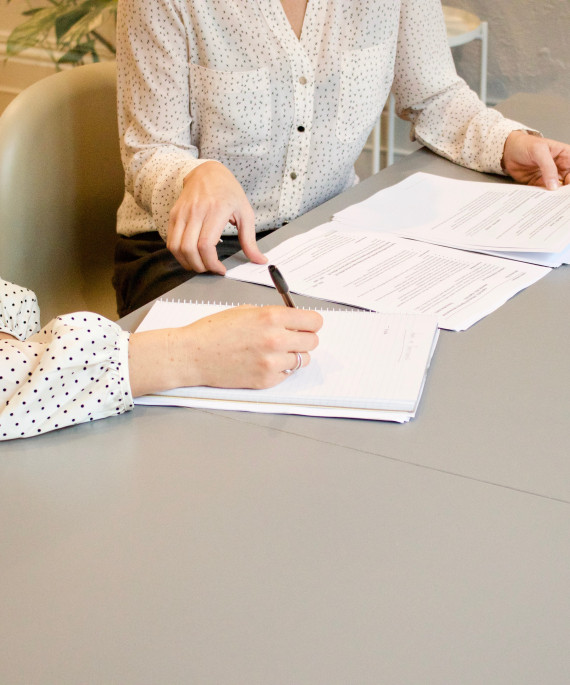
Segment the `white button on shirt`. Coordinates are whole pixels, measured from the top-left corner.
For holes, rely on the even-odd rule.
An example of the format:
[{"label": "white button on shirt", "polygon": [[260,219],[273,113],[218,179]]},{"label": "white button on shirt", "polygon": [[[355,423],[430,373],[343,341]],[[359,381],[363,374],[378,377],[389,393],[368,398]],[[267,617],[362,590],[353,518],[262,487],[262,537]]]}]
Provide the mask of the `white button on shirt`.
[{"label": "white button on shirt", "polygon": [[[487,108],[456,74],[449,49],[439,0],[309,0],[300,40],[295,36],[279,0],[252,0],[236,2],[225,0],[123,0],[119,3],[118,52],[119,124],[127,190],[118,218],[118,231],[126,236],[155,229],[166,238],[169,212],[181,191],[184,177],[205,159],[215,159],[227,166],[241,183],[255,211],[257,231],[274,228],[333,197],[356,182],[354,164],[393,87],[399,113],[411,121],[413,137],[453,161],[478,170],[499,173],[503,147],[509,131],[522,126]],[[228,225],[225,234],[235,233],[235,228]]]}]

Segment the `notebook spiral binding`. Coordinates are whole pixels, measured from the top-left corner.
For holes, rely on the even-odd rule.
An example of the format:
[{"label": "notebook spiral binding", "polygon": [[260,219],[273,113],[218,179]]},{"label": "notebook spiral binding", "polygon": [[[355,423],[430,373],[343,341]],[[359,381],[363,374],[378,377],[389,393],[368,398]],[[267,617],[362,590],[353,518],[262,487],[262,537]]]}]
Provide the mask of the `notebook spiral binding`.
[{"label": "notebook spiral binding", "polygon": [[[168,303],[181,304],[207,305],[227,307],[252,306],[271,306],[269,305],[259,305],[248,302],[219,302],[207,300],[188,300],[181,298],[175,298],[159,297],[156,301]],[[360,308],[355,308],[341,309],[337,307],[328,307],[324,306],[314,307],[298,306],[297,309],[313,311],[342,311],[355,313],[365,313],[376,314],[377,312],[371,310]],[[282,303],[276,302],[277,306],[282,306]]]}]

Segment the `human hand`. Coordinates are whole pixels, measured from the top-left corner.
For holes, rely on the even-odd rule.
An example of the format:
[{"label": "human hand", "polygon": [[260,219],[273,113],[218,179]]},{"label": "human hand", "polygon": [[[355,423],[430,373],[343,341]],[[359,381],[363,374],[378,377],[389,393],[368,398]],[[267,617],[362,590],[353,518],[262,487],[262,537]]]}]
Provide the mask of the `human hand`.
[{"label": "human hand", "polygon": [[254,212],[241,186],[231,172],[221,162],[203,162],[185,177],[183,190],[170,213],[166,245],[178,261],[184,268],[198,272],[210,271],[224,275],[226,270],[217,257],[216,246],[227,223],[230,222],[237,227],[240,245],[248,258],[255,263],[262,264],[267,261],[256,245]]},{"label": "human hand", "polygon": [[503,169],[519,183],[538,186],[543,186],[551,190],[556,190],[562,184],[566,185],[570,184],[570,145],[549,139],[527,134],[523,131],[512,131],[505,143],[502,163]]},{"label": "human hand", "polygon": [[134,396],[182,386],[204,385],[214,387],[239,388],[265,388],[274,386],[288,377],[283,372],[297,365],[297,351],[301,354],[304,367],[310,363],[310,353],[318,344],[317,331],[322,327],[322,317],[317,312],[279,306],[254,307],[241,306],[208,316],[182,328],[136,333],[131,336],[129,347],[129,364],[131,388]]}]

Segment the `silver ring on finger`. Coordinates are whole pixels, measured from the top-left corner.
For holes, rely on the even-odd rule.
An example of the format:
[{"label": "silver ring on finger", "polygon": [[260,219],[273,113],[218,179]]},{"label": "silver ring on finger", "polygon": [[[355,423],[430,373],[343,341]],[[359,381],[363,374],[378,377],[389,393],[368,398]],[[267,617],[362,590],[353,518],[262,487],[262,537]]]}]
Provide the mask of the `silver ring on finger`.
[{"label": "silver ring on finger", "polygon": [[300,352],[295,352],[295,353],[297,357],[297,363],[295,367],[290,369],[287,369],[283,370],[283,374],[289,375],[300,369],[303,365],[303,361],[302,356]]}]

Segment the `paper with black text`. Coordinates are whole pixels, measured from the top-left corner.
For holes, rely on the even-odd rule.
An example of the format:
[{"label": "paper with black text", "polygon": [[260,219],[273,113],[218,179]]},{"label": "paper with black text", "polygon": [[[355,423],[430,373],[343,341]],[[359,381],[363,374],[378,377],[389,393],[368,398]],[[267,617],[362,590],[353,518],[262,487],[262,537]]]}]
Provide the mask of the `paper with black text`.
[{"label": "paper with black text", "polygon": [[512,253],[504,256],[517,259],[517,253],[535,253],[538,260],[545,254],[550,266],[567,262],[570,243],[570,186],[565,186],[556,191],[548,191],[543,188],[513,184],[502,184],[456,180],[419,172],[399,183],[376,193],[362,202],[351,206],[335,214],[334,219],[357,226],[361,229],[388,232],[426,242],[463,249]]},{"label": "paper with black text", "polygon": [[[319,335],[319,345],[311,354],[311,363],[288,377],[275,387],[261,390],[213,388],[207,387],[182,388],[136,399],[137,404],[172,404],[188,406],[253,411],[364,418],[404,422],[415,415],[437,338],[437,322],[433,317],[389,315],[358,311],[341,311],[323,310],[324,323]],[[139,331],[182,326],[229,306],[197,303],[158,301],[153,306],[139,327]]]},{"label": "paper with black text", "polygon": [[[265,253],[270,262],[279,266],[292,292],[377,311],[430,315],[437,318],[440,327],[452,330],[464,330],[503,304],[515,294],[538,280],[549,272],[548,268],[410,240],[389,234],[368,232],[345,226],[339,222],[331,222],[293,237]],[[266,266],[247,262],[227,271],[226,277],[266,285],[272,285]]]}]

